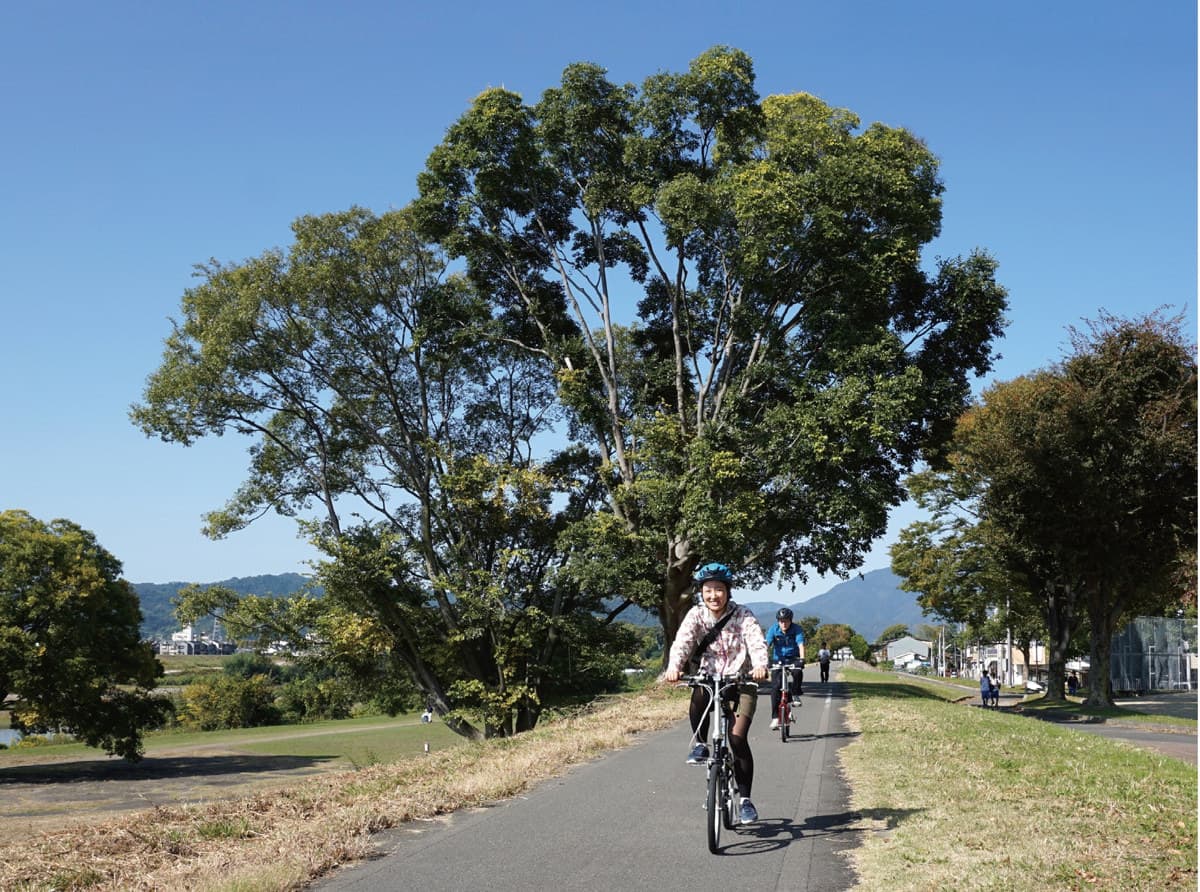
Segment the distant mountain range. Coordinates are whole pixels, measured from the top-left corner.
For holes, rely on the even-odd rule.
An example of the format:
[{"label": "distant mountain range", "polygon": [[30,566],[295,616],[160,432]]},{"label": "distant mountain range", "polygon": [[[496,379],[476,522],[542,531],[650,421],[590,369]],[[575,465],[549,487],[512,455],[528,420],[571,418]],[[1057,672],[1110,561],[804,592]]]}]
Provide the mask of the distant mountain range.
[{"label": "distant mountain range", "polygon": [[889,625],[904,624],[912,629],[921,624],[934,622],[931,618],[924,615],[914,593],[899,588],[900,578],[889,569],[885,568],[866,573],[835,585],[825,593],[801,602],[786,605],[774,602],[742,602],[753,611],[765,628],[774,623],[777,610],[784,606],[791,607],[797,619],[815,615],[824,623],[840,623],[849,626],[872,644]]},{"label": "distant mountain range", "polygon": [[[143,617],[141,632],[144,638],[168,638],[170,634],[180,629],[180,624],[175,618],[171,602],[180,589],[192,584],[185,582],[163,583],[132,583],[133,587],[139,596]],[[201,583],[201,588],[223,586],[245,595],[255,595],[265,597],[285,597],[294,593],[310,581],[300,573],[281,574],[231,578],[217,582]],[[196,631],[211,632],[212,624],[210,620],[195,625]]]},{"label": "distant mountain range", "polygon": [[[774,623],[777,609],[789,605],[797,619],[815,615],[824,623],[844,623],[873,643],[884,629],[896,624],[906,624],[912,629],[931,620],[923,614],[914,594],[900,589],[898,577],[888,569],[879,569],[837,584],[823,594],[793,604],[739,601],[754,612],[765,629]],[[142,632],[145,637],[166,637],[179,629],[170,601],[187,582],[133,583],[141,601],[143,615]],[[220,584],[243,594],[282,597],[294,593],[309,581],[301,574],[289,573],[228,579],[218,582],[200,584],[205,588]],[[647,611],[631,607],[622,612],[619,619],[636,625],[657,626],[657,618]],[[197,630],[208,631],[212,628],[201,624]]]}]

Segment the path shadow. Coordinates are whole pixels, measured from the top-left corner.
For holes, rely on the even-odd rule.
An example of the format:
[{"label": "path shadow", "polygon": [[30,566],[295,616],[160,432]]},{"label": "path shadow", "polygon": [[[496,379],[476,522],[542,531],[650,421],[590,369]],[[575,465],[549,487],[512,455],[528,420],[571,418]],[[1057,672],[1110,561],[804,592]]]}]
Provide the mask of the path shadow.
[{"label": "path shadow", "polygon": [[181,757],[148,757],[136,763],[117,758],[16,766],[0,769],[0,788],[16,784],[67,784],[80,782],[166,780],[185,778],[201,778],[217,782],[225,775],[232,784],[239,775],[291,771],[314,768],[337,758],[330,756],[220,755]]},{"label": "path shadow", "polygon": [[752,825],[735,829],[730,842],[722,850],[722,854],[737,856],[752,855],[782,849],[795,842],[825,837],[840,838],[839,847],[853,845],[856,838],[867,834],[881,832],[876,827],[853,826],[864,820],[884,821],[885,831],[891,831],[907,818],[924,811],[924,809],[870,809],[868,810],[809,816],[801,824],[785,818],[765,818]]}]

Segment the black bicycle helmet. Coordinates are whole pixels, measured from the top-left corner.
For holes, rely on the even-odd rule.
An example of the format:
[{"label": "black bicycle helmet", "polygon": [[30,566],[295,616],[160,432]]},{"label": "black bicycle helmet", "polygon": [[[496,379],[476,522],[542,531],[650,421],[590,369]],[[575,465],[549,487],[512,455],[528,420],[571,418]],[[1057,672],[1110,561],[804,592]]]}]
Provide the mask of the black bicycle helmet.
[{"label": "black bicycle helmet", "polygon": [[793,612],[790,608],[784,607],[778,610],[776,616],[777,620],[786,620],[791,621],[793,618]]},{"label": "black bicycle helmet", "polygon": [[698,586],[709,580],[714,580],[723,582],[728,586],[732,587],[733,581],[732,573],[726,565],[714,562],[703,565],[694,573],[694,582]]}]

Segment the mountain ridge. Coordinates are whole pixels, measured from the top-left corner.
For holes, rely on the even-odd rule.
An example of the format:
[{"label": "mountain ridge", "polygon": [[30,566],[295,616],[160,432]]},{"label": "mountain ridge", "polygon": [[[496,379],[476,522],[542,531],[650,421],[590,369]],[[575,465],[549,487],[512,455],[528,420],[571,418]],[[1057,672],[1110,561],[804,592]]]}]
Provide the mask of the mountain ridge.
[{"label": "mountain ridge", "polygon": [[[823,623],[844,623],[872,643],[886,627],[897,624],[913,627],[928,620],[917,603],[915,594],[899,588],[900,579],[888,568],[868,572],[834,585],[826,592],[803,601],[788,604],[772,601],[742,601],[735,590],[735,600],[752,610],[765,629],[774,623],[777,609],[789,606],[797,618],[816,616]],[[142,634],[148,637],[165,637],[179,628],[170,601],[181,587],[191,584],[186,582],[132,583],[140,599],[143,613]],[[221,585],[243,594],[280,597],[290,595],[309,583],[309,578],[295,572],[233,578],[199,585],[203,588]],[[632,607],[622,613],[618,619],[640,626],[658,626],[657,618],[650,612]]]}]

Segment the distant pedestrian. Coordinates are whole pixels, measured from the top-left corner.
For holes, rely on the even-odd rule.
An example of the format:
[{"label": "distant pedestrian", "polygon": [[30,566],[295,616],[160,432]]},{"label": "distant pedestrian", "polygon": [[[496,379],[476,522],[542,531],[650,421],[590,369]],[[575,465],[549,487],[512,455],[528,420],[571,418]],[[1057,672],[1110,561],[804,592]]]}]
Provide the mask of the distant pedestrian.
[{"label": "distant pedestrian", "polygon": [[421,714],[421,723],[432,723],[432,711],[428,708]]},{"label": "distant pedestrian", "polygon": [[980,686],[980,694],[983,708],[987,708],[991,703],[992,687],[990,678],[986,670],[981,673]]},{"label": "distant pedestrian", "polygon": [[993,673],[991,680],[991,690],[992,704],[996,709],[999,706],[1000,684],[999,678]]},{"label": "distant pedestrian", "polygon": [[825,642],[822,642],[821,647],[818,652],[818,658],[820,669],[820,678],[822,683],[828,682],[830,669],[831,653]]},{"label": "distant pedestrian", "polygon": [[1079,680],[1075,672],[1071,672],[1067,680],[1067,688],[1069,696],[1075,696],[1078,694],[1079,686]]}]

